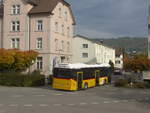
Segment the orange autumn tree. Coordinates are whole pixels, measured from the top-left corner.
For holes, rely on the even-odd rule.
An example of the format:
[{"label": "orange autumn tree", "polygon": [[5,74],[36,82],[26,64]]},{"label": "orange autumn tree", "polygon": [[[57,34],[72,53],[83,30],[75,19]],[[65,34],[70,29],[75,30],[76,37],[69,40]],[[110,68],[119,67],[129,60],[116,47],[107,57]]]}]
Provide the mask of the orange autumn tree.
[{"label": "orange autumn tree", "polygon": [[26,51],[14,50],[16,49],[12,50],[0,49],[0,72],[12,71],[17,72],[23,71],[30,67],[36,59],[36,58],[38,55],[38,53],[34,51]]},{"label": "orange autumn tree", "polygon": [[126,56],[124,59],[124,69],[130,71],[139,72],[137,71],[143,72],[141,71],[149,70],[150,68],[150,58],[149,60],[146,56],[142,55],[137,55],[132,58],[130,58]]}]

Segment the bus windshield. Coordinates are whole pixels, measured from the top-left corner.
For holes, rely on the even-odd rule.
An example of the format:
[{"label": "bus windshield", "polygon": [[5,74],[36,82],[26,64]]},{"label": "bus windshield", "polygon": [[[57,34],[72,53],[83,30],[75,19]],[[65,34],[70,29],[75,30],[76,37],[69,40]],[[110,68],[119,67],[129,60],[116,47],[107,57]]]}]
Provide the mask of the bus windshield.
[{"label": "bus windshield", "polygon": [[54,69],[54,77],[59,78],[69,79],[73,78],[70,70],[64,69]]}]

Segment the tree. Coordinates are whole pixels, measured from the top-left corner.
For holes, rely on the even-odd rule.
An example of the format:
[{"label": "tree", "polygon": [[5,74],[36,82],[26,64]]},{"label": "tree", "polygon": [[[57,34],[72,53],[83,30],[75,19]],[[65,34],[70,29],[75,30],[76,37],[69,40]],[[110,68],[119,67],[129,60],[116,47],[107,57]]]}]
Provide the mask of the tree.
[{"label": "tree", "polygon": [[109,63],[111,67],[111,71],[114,72],[114,64],[110,59]]},{"label": "tree", "polygon": [[10,71],[19,72],[26,70],[28,68],[32,65],[33,65],[33,61],[35,61],[37,56],[38,56],[38,53],[34,51],[22,51],[14,49],[12,50],[0,49],[0,72]]},{"label": "tree", "polygon": [[124,59],[124,69],[128,71],[132,71],[136,72],[141,71],[141,72],[147,70],[149,70],[150,68],[150,59],[149,59],[144,55],[138,55],[132,58],[126,57]]}]

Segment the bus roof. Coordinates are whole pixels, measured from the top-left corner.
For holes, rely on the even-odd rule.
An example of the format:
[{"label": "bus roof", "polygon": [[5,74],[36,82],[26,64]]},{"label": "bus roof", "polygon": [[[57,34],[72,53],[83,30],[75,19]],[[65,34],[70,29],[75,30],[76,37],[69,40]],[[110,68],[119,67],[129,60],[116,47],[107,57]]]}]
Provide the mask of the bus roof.
[{"label": "bus roof", "polygon": [[63,68],[72,69],[76,69],[89,68],[93,68],[104,67],[108,67],[109,69],[110,65],[108,63],[96,64],[90,65],[82,63],[77,63],[73,64],[60,64],[57,66],[55,67],[58,68]]}]

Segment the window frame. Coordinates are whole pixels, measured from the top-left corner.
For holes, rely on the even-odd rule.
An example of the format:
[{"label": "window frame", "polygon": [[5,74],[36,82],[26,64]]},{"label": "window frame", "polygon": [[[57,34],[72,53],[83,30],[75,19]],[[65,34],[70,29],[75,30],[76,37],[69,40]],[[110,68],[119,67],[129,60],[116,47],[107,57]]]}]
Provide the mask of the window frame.
[{"label": "window frame", "polygon": [[11,21],[11,32],[20,32],[20,21],[18,20],[16,21]]},{"label": "window frame", "polygon": [[43,38],[42,37],[38,37],[36,41],[36,49],[42,49],[43,47]]},{"label": "window frame", "polygon": [[37,31],[43,31],[43,20],[41,19],[42,20],[37,20],[37,25],[36,28],[37,26]]},{"label": "window frame", "polygon": [[88,53],[82,53],[82,58],[88,58],[89,57]]},{"label": "window frame", "polygon": [[37,57],[36,63],[37,67],[36,66],[37,70],[42,70],[43,68],[43,57],[39,57],[41,56]]},{"label": "window frame", "polygon": [[14,15],[19,15],[21,12],[21,5],[19,4],[13,4],[11,7],[11,14]]},{"label": "window frame", "polygon": [[86,49],[90,46],[88,44],[82,44],[82,48]]},{"label": "window frame", "polygon": [[12,38],[11,41],[11,48],[14,49],[19,49],[20,47],[20,39],[18,38]]}]

